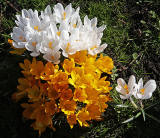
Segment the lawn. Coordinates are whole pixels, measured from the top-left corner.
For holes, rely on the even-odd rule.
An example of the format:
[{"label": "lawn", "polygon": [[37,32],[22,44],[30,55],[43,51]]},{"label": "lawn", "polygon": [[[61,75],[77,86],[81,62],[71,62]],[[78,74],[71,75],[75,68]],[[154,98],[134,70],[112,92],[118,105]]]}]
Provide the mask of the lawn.
[{"label": "lawn", "polygon": [[[59,138],[97,138],[124,137],[128,138],[143,137],[160,137],[160,79],[160,1],[158,0],[100,0],[76,0],[72,1],[58,0],[5,0],[0,0],[0,55],[0,103],[0,130],[2,138],[38,138],[38,132],[33,130],[30,126],[32,121],[24,119],[22,115],[23,109],[20,105],[20,102],[16,102],[11,99],[11,95],[16,91],[18,83],[17,79],[23,75],[20,72],[19,62],[23,62],[25,57],[16,55],[9,53],[11,47],[8,43],[8,39],[11,38],[10,34],[15,24],[16,14],[21,14],[21,9],[31,9],[41,11],[48,5],[52,7],[59,2],[65,6],[71,3],[74,8],[80,7],[80,14],[82,21],[86,14],[91,19],[97,16],[98,22],[98,26],[105,24],[106,28],[103,35],[102,42],[108,44],[107,48],[105,49],[104,54],[110,56],[114,62],[114,66],[113,74],[109,77],[113,88],[111,92],[112,101],[108,104],[109,106],[103,115],[103,121],[93,121],[88,128],[81,128],[78,124],[71,129],[64,118],[58,118],[54,119],[53,123],[56,129],[56,132],[48,128],[39,138],[50,138],[54,137]],[[157,88],[153,94],[152,98],[143,101],[145,108],[146,118],[145,122],[142,115],[127,123],[121,123],[124,121],[136,115],[140,112],[135,110],[127,100],[121,100],[118,93],[116,92],[115,88],[117,84],[116,80],[119,78],[124,78],[127,82],[130,75],[135,75],[137,79],[143,78],[145,82],[153,78],[157,84]],[[117,107],[116,104],[124,104],[130,106],[127,108]]]}]

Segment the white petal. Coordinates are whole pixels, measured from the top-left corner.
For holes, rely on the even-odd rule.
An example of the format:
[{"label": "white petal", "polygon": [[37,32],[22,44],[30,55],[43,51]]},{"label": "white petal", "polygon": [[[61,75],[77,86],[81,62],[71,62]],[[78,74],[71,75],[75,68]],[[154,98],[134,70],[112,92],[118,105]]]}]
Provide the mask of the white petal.
[{"label": "white petal", "polygon": [[141,78],[138,82],[138,86],[139,90],[143,88],[143,79]]},{"label": "white petal", "polygon": [[135,98],[138,99],[143,99],[143,95],[139,92],[137,92]]},{"label": "white petal", "polygon": [[48,5],[45,9],[45,14],[51,15],[52,13],[50,5]]},{"label": "white petal", "polygon": [[68,14],[70,16],[72,12],[72,5],[70,3],[65,9],[65,11],[68,17]]},{"label": "white petal", "polygon": [[126,83],[122,78],[118,78],[117,80],[117,84],[121,86],[122,87],[123,87],[127,84]]},{"label": "white petal", "polygon": [[116,88],[116,91],[123,95],[127,95],[126,92],[126,91],[122,86],[118,85]]},{"label": "white petal", "polygon": [[126,96],[120,95],[120,98],[123,99],[128,99]]},{"label": "white petal", "polygon": [[91,26],[91,21],[89,20],[87,14],[84,18],[84,26]]},{"label": "white petal", "polygon": [[157,86],[156,87],[156,83],[155,80],[149,80],[144,86],[145,91],[144,94],[145,94],[144,99],[147,99],[151,97],[153,92],[154,92]]},{"label": "white petal", "polygon": [[39,56],[40,53],[36,52],[38,53],[35,52],[33,52],[30,54],[32,57],[36,57]]},{"label": "white petal", "polygon": [[97,23],[97,18],[96,17],[92,19],[91,22],[92,27],[96,27]]},{"label": "white petal", "polygon": [[103,32],[106,27],[106,25],[102,25],[102,26],[98,28],[98,33],[99,33]]},{"label": "white petal", "polygon": [[61,32],[61,38],[64,40],[68,40],[69,39],[69,35],[68,31],[65,31],[65,30]]},{"label": "white petal", "polygon": [[55,12],[62,13],[64,12],[64,9],[61,3],[59,3],[55,5],[54,10]]},{"label": "white petal", "polygon": [[128,89],[130,93],[133,89],[134,86],[135,88],[135,82],[136,84],[135,80],[135,76],[133,75],[131,75],[129,79],[128,85]]}]

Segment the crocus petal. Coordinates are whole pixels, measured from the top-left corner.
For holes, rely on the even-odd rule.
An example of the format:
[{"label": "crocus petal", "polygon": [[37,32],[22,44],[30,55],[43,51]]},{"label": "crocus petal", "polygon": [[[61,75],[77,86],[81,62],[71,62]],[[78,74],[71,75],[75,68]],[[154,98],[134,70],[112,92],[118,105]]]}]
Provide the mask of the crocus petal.
[{"label": "crocus petal", "polygon": [[135,81],[136,83],[135,76],[133,75],[131,75],[129,79],[128,86],[128,88],[129,92],[133,92],[132,91],[135,86]]},{"label": "crocus petal", "polygon": [[149,99],[152,95],[152,94],[155,90],[157,86],[156,87],[156,83],[155,80],[150,80],[144,85],[145,93],[144,99]]},{"label": "crocus petal", "polygon": [[126,83],[122,78],[118,78],[117,83],[119,85],[123,87],[127,84]]},{"label": "crocus petal", "polygon": [[128,99],[126,96],[122,95],[120,95],[120,98],[123,99]]},{"label": "crocus petal", "polygon": [[138,88],[141,89],[143,88],[143,79],[141,78],[138,82]]}]

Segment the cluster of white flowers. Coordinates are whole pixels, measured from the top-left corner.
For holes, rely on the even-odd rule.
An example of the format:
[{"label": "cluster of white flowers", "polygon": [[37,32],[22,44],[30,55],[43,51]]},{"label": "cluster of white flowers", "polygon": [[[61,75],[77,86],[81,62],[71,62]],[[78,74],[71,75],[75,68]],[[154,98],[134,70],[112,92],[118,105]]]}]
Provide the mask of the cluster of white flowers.
[{"label": "cluster of white flowers", "polygon": [[130,76],[129,81],[127,86],[126,82],[121,78],[120,77],[117,81],[118,85],[116,88],[116,89],[120,94],[120,98],[123,99],[127,99],[131,97],[132,95],[137,99],[147,99],[151,98],[152,94],[155,90],[157,86],[155,80],[149,80],[143,87],[143,82],[142,78],[138,81],[138,85],[136,82],[135,76],[131,75],[133,76]]},{"label": "cluster of white flowers", "polygon": [[101,45],[101,39],[103,35],[103,30],[105,29],[105,25],[97,28],[97,18],[89,19],[86,15],[82,24],[79,13],[79,7],[76,9],[72,8],[72,5],[70,4],[65,8],[59,3],[54,6],[53,13],[50,6],[47,6],[45,10],[39,15],[37,10],[33,11],[32,9],[27,10],[25,9],[22,10],[22,15],[16,15],[17,18],[16,23],[17,27],[13,27],[13,33],[10,34],[13,40],[13,46],[17,48],[25,48],[31,52],[31,56],[35,57],[42,53],[44,58],[48,61],[58,64],[60,56],[62,51],[63,56],[67,57],[70,55],[82,50],[88,50],[88,54],[94,55],[103,51],[107,46],[106,44]]}]

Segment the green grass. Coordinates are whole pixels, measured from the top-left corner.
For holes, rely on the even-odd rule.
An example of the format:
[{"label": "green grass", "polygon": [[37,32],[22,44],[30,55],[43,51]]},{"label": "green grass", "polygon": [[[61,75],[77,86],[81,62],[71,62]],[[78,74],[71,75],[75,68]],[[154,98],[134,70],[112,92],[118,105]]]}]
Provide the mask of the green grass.
[{"label": "green grass", "polygon": [[[136,75],[137,79],[144,78],[144,80],[155,79],[157,83],[158,87],[154,93],[152,98],[144,101],[146,107],[150,107],[145,111],[150,116],[146,116],[146,120],[144,123],[142,115],[131,122],[124,124],[121,123],[135,115],[139,112],[136,111],[130,106],[130,108],[121,108],[115,107],[115,104],[121,104],[130,105],[128,101],[122,101],[115,90],[112,91],[113,102],[109,103],[109,106],[104,114],[104,120],[99,122],[94,121],[89,128],[81,128],[77,125],[71,130],[65,121],[57,121],[56,128],[56,133],[49,129],[48,129],[42,134],[41,138],[62,137],[73,138],[78,137],[82,138],[99,137],[145,137],[160,136],[159,127],[160,129],[160,123],[155,119],[160,119],[159,115],[160,113],[160,86],[160,20],[160,1],[156,0],[140,1],[135,2],[132,0],[127,1],[123,0],[102,0],[100,1],[78,0],[68,2],[58,0],[66,5],[72,2],[73,7],[77,7],[80,6],[80,14],[83,20],[85,15],[88,15],[90,19],[96,17],[98,18],[98,26],[105,24],[107,27],[104,32],[102,42],[109,44],[105,51],[106,54],[113,58],[116,68],[115,77],[112,82],[114,88],[116,85],[116,78],[121,77],[127,81],[130,75]],[[38,137],[38,133],[30,127],[31,121],[27,121],[22,118],[22,113],[23,109],[21,108],[19,103],[15,103],[11,100],[11,96],[16,90],[17,80],[21,75],[18,63],[23,61],[24,57],[9,54],[9,49],[10,47],[7,41],[14,26],[15,15],[19,13],[23,8],[27,9],[31,8],[39,11],[43,10],[48,5],[52,6],[59,1],[45,0],[8,0],[8,2],[4,1],[1,2],[0,23],[0,54],[1,52],[0,61],[0,107],[1,111],[0,116],[0,124],[1,136],[8,138],[28,137],[33,138]]]}]

